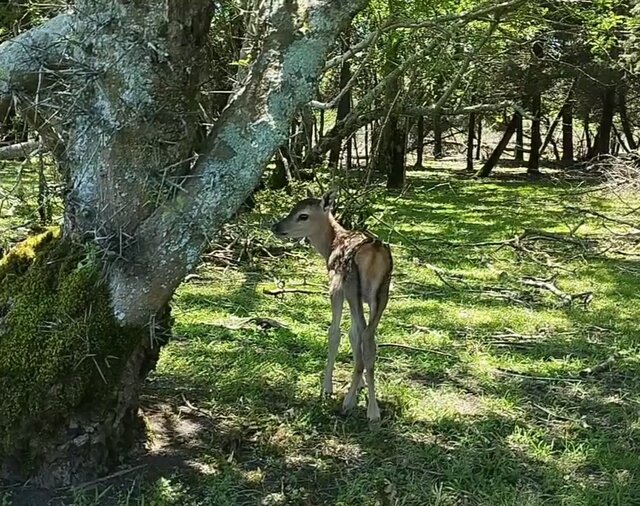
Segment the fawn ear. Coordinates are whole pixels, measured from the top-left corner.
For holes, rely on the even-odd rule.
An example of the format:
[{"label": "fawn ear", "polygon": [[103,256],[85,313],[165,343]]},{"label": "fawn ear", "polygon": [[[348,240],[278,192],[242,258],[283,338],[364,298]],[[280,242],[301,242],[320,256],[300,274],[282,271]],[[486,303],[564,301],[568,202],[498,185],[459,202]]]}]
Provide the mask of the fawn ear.
[{"label": "fawn ear", "polygon": [[324,212],[327,213],[331,212],[335,203],[335,199],[337,191],[335,190],[331,190],[323,195],[320,202]]},{"label": "fawn ear", "polygon": [[309,198],[314,198],[313,194],[308,187],[306,190],[306,197]]}]

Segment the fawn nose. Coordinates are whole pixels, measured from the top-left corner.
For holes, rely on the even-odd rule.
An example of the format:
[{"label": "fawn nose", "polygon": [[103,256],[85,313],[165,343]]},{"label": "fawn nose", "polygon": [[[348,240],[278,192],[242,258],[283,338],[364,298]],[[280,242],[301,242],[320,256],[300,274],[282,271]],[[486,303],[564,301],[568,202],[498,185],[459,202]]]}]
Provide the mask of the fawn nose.
[{"label": "fawn nose", "polygon": [[283,230],[282,230],[280,221],[271,226],[271,230],[276,236],[283,237],[287,236],[287,232]]}]

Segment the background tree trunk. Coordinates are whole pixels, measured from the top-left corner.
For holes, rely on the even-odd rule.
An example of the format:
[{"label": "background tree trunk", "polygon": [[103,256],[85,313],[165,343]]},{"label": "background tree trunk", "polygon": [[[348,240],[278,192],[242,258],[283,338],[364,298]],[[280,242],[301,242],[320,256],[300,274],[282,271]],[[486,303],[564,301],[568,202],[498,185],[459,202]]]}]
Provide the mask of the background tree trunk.
[{"label": "background tree trunk", "polygon": [[523,119],[522,115],[518,112],[516,112],[518,118],[516,128],[516,139],[515,154],[514,158],[516,161],[523,162],[524,160],[524,138]]},{"label": "background tree trunk", "polygon": [[416,158],[415,169],[420,169],[424,168],[423,166],[424,148],[424,134],[425,136],[424,127],[424,116],[420,116],[417,121],[416,146]]},{"label": "background tree trunk", "polygon": [[392,189],[398,189],[404,186],[406,173],[405,166],[405,129],[401,126],[398,118],[393,114],[388,120],[381,133],[382,137],[380,144],[380,161],[385,160],[384,163],[387,164],[387,188]]},{"label": "background tree trunk", "polygon": [[518,120],[516,112],[508,124],[502,137],[498,144],[481,169],[477,173],[477,177],[487,177],[497,164],[500,158],[510,141],[516,129]]},{"label": "background tree trunk", "polygon": [[440,112],[436,111],[433,115],[432,120],[433,124],[434,146],[433,151],[433,155],[436,160],[441,159],[444,155],[443,156],[442,131],[442,118]]},{"label": "background tree trunk", "polygon": [[616,90],[615,87],[608,87],[603,91],[602,98],[602,112],[600,124],[598,141],[597,144],[597,155],[605,155],[610,154],[611,138],[613,121],[613,117],[615,112]]},{"label": "background tree trunk", "polygon": [[478,115],[477,135],[477,139],[476,154],[475,156],[476,160],[480,160],[481,156],[482,131],[482,116]]},{"label": "background tree trunk", "polygon": [[533,116],[531,127],[531,138],[529,159],[527,169],[527,174],[535,174],[539,173],[540,152],[541,142],[541,135],[540,126],[542,110],[542,100],[540,91],[536,91],[531,98],[531,112]]},{"label": "background tree trunk", "polygon": [[587,111],[583,120],[583,129],[585,137],[586,148],[586,152],[585,157],[590,159],[589,152],[590,154],[593,146],[591,137],[590,126],[590,113],[591,112]]},{"label": "background tree trunk", "polygon": [[467,146],[466,169],[467,171],[472,172],[473,170],[473,162],[475,130],[476,120],[476,116],[474,112],[469,115],[468,124]]},{"label": "background tree trunk", "polygon": [[[351,92],[349,89],[340,99],[338,103],[336,122],[343,121],[349,114],[351,110]],[[342,139],[338,137],[334,142],[329,155],[329,167],[337,167],[340,159]],[[342,65],[340,74],[339,89],[342,90],[346,88],[352,76],[350,64],[350,60],[345,60]],[[349,48],[349,38],[347,32],[345,41],[343,41],[343,51]],[[351,140],[350,136],[347,141],[346,149],[351,150]]]},{"label": "background tree trunk", "polygon": [[[400,92],[401,84],[399,77],[394,77],[398,64],[399,47],[400,41],[397,37],[390,37],[387,43],[386,53],[387,61],[385,65],[385,76],[392,76],[385,89],[385,106],[388,110],[386,121],[384,121],[380,132],[379,147],[376,164],[380,172],[387,172],[387,189],[398,189],[404,186],[406,173],[405,160],[405,129],[400,125],[400,121],[394,110],[396,101]],[[395,9],[395,2],[390,0],[390,9]]]},{"label": "background tree trunk", "polygon": [[618,96],[618,110],[622,127],[628,146],[631,151],[635,151],[638,147],[634,137],[633,131],[633,127],[629,119],[627,110],[626,99],[626,90],[620,90]]},{"label": "background tree trunk", "polygon": [[562,161],[565,165],[569,165],[573,164],[575,157],[574,153],[573,132],[573,118],[574,94],[572,90],[569,97],[563,106],[561,111],[563,128],[562,129]]}]

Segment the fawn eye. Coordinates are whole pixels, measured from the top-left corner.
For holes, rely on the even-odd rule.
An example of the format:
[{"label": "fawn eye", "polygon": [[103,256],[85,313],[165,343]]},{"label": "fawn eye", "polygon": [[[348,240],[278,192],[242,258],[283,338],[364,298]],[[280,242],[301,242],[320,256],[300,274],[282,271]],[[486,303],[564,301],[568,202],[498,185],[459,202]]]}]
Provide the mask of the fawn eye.
[{"label": "fawn eye", "polygon": [[300,221],[306,221],[309,217],[309,215],[307,214],[299,214],[297,220]]}]

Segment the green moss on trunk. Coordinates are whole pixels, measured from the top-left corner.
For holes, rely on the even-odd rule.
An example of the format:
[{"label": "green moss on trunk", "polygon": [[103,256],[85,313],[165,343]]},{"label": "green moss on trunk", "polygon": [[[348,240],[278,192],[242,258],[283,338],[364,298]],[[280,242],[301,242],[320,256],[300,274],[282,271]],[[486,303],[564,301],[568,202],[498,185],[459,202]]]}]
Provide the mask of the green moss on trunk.
[{"label": "green moss on trunk", "polygon": [[[97,460],[105,462],[109,457],[109,434],[117,433],[122,415],[116,408],[131,399],[122,399],[122,383],[125,372],[139,382],[139,371],[132,371],[131,357],[141,346],[143,331],[120,328],[114,320],[101,264],[90,247],[71,243],[61,239],[58,231],[48,231],[21,244],[0,261],[0,414],[0,453],[5,459],[0,466],[3,475],[30,476],[39,473],[44,461],[51,462],[51,451],[69,447],[84,454],[83,447],[99,443],[103,447]],[[7,465],[6,456],[11,456],[12,463]],[[139,366],[144,360],[133,360]]]}]

